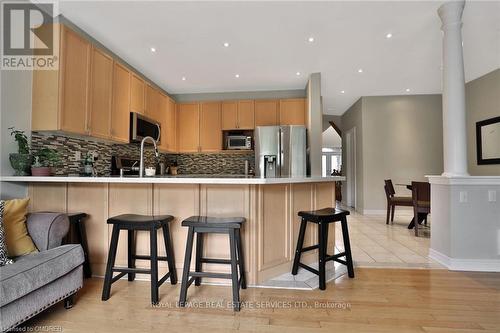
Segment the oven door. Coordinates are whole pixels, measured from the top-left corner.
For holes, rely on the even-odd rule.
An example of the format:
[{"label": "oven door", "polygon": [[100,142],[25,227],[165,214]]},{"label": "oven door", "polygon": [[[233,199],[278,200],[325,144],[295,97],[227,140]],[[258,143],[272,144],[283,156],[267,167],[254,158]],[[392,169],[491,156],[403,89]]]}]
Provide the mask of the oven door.
[{"label": "oven door", "polygon": [[135,112],[131,112],[130,131],[130,140],[133,142],[139,142],[145,137],[149,136],[156,140],[159,144],[161,136],[161,128],[159,123],[153,120]]}]

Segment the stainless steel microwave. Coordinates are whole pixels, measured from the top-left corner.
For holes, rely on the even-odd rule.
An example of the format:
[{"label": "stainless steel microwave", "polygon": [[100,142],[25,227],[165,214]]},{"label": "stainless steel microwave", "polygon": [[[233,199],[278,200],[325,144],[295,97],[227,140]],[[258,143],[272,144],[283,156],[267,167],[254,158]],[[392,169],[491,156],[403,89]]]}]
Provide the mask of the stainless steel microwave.
[{"label": "stainless steel microwave", "polygon": [[236,135],[228,135],[226,141],[226,147],[227,149],[240,150],[250,150],[252,147],[252,137],[250,136]]},{"label": "stainless steel microwave", "polygon": [[160,142],[161,130],[160,123],[141,114],[132,112],[130,114],[130,138],[131,142],[139,142],[145,137],[150,136],[158,142]]}]

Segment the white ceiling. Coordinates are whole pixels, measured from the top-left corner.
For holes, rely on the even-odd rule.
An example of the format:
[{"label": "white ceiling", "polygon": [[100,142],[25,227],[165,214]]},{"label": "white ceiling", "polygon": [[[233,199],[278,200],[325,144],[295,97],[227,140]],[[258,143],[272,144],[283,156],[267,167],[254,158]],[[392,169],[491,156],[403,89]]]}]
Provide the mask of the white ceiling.
[{"label": "white ceiling", "polygon": [[[399,2],[199,2],[135,1],[60,1],[59,8],[61,13],[172,94],[189,93],[296,89],[304,89],[309,73],[321,72],[324,114],[341,114],[361,96],[407,94],[405,88],[411,88],[411,94],[440,93],[441,41],[440,21],[436,13],[441,1]],[[500,66],[500,2],[469,2],[465,6],[463,31],[466,80],[472,80]],[[389,31],[394,35],[390,40],[384,37]],[[307,41],[311,35],[315,38],[314,44]],[[222,45],[226,41],[232,44],[227,49]],[[150,53],[150,47],[156,47],[157,53]],[[362,68],[364,72],[360,75],[357,68]]]}]

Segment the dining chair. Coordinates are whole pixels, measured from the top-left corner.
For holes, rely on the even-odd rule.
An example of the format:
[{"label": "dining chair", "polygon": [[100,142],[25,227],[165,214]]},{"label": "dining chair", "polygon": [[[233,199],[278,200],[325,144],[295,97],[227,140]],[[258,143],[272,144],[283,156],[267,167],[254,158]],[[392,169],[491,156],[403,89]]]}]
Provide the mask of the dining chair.
[{"label": "dining chair", "polygon": [[418,182],[412,181],[412,201],[414,212],[414,219],[415,223],[414,224],[415,236],[418,237],[419,219],[419,214],[426,214],[426,217],[430,212],[430,195],[431,197],[430,188],[430,183],[426,182]]},{"label": "dining chair", "polygon": [[389,180],[384,180],[385,183],[384,188],[386,194],[387,202],[387,211],[386,224],[389,224],[389,218],[393,223],[394,219],[395,206],[406,206],[410,207],[413,205],[411,197],[405,197],[395,196],[395,192],[393,184],[391,179],[387,179]]}]

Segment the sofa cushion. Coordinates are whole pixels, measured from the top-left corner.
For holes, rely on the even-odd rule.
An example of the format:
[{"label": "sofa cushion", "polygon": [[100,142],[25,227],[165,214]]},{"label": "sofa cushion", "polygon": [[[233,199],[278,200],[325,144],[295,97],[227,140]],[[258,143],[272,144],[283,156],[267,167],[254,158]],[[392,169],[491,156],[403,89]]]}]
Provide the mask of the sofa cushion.
[{"label": "sofa cushion", "polygon": [[4,229],[3,224],[3,214],[5,202],[6,201],[0,200],[0,266],[3,266],[7,264],[11,264],[12,260],[8,258],[7,252],[7,248],[6,246]]},{"label": "sofa cushion", "polygon": [[14,199],[5,201],[4,214],[4,224],[8,253],[9,257],[13,257],[20,256],[38,251],[31,238],[28,233],[26,222],[27,210],[29,202],[28,198],[24,199]]},{"label": "sofa cushion", "polygon": [[17,258],[13,264],[0,267],[0,306],[3,306],[61,277],[70,272],[84,262],[84,258],[83,251],[80,245],[70,244],[44,251],[27,255]]}]

